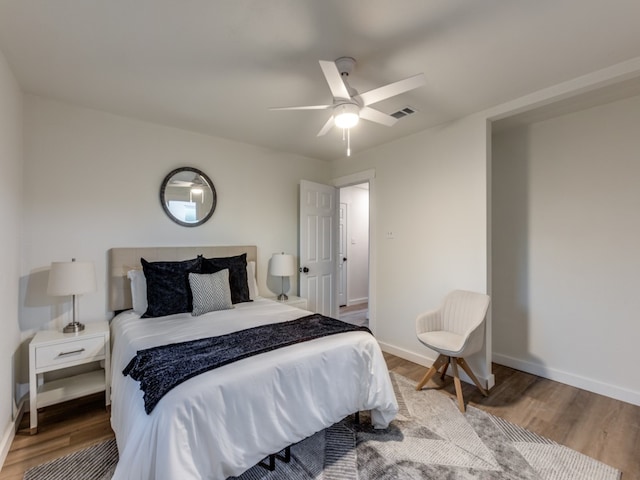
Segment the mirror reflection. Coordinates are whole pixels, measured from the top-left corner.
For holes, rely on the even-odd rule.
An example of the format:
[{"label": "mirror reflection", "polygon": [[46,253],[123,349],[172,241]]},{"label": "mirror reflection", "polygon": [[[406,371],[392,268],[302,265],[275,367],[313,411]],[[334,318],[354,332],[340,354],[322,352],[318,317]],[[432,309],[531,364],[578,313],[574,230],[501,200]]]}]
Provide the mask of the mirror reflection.
[{"label": "mirror reflection", "polygon": [[165,178],[161,186],[160,199],[164,210],[173,221],[181,225],[190,227],[201,225],[209,219],[216,208],[217,198],[214,186],[208,176],[198,169],[190,167],[181,167],[169,173]]}]

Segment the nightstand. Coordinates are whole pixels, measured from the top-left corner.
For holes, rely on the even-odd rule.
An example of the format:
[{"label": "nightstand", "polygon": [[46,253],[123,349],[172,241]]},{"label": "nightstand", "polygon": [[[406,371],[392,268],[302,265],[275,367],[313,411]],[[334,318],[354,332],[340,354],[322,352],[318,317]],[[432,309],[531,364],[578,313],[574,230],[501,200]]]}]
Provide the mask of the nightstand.
[{"label": "nightstand", "polygon": [[285,304],[291,306],[305,310],[307,310],[308,303],[306,298],[299,297],[297,296],[289,295],[287,300],[281,301],[277,300],[277,297],[269,297],[270,300],[277,301]]},{"label": "nightstand", "polygon": [[[110,406],[110,336],[109,323],[105,321],[85,323],[85,329],[77,333],[62,333],[61,331],[47,330],[37,332],[29,345],[30,409],[30,420],[31,434],[37,433],[37,412],[40,408],[99,392],[105,391],[105,406]],[[100,361],[101,369],[44,382],[44,373],[85,364]]]}]

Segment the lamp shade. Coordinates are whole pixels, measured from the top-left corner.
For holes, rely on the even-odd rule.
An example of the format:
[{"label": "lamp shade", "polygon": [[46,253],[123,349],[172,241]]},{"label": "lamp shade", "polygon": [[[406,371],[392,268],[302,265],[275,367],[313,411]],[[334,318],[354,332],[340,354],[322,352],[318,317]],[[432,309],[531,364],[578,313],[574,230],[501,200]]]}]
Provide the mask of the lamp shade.
[{"label": "lamp shade", "polygon": [[50,269],[47,294],[53,296],[62,296],[77,295],[94,291],[96,290],[96,281],[94,265],[92,262],[80,262],[72,261],[70,262],[53,262]]},{"label": "lamp shade", "polygon": [[295,274],[296,270],[295,259],[293,255],[286,254],[282,253],[283,254],[274,254],[271,259],[269,271],[271,275],[276,276],[291,276]]}]

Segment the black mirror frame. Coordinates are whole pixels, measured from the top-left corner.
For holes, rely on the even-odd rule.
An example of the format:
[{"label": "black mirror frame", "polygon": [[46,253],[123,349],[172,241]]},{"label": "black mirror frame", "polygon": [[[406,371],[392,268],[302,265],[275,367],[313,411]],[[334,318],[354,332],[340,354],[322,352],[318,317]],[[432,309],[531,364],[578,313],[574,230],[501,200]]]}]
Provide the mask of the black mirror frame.
[{"label": "black mirror frame", "polygon": [[[195,227],[204,224],[213,214],[217,205],[217,194],[213,183],[209,177],[205,173],[198,169],[191,167],[182,167],[175,169],[166,175],[161,185],[159,197],[163,209],[169,218],[176,223],[182,226],[189,227]],[[183,171],[187,171],[195,173],[203,177],[211,189],[212,199],[212,205],[206,216],[197,222],[190,223],[182,221],[173,216],[173,215],[168,208],[165,199],[165,193],[168,183],[173,176]]]}]

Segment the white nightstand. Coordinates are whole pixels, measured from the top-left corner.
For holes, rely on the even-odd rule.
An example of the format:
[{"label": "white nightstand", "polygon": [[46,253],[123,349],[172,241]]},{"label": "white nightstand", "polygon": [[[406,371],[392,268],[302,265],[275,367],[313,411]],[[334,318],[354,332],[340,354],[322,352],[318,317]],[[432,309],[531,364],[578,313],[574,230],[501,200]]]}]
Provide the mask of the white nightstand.
[{"label": "white nightstand", "polygon": [[[307,310],[308,303],[306,298],[304,298],[292,295],[289,295],[287,300],[280,302],[291,306],[302,309]],[[270,300],[279,301],[276,297],[269,297]]]},{"label": "white nightstand", "polygon": [[[85,329],[78,333],[65,333],[53,330],[38,331],[29,344],[30,401],[30,420],[31,434],[37,433],[37,409],[87,395],[105,391],[105,406],[110,406],[110,336],[109,323],[105,321],[85,323]],[[89,363],[99,361],[101,369],[46,382],[43,381],[43,373]]]}]

